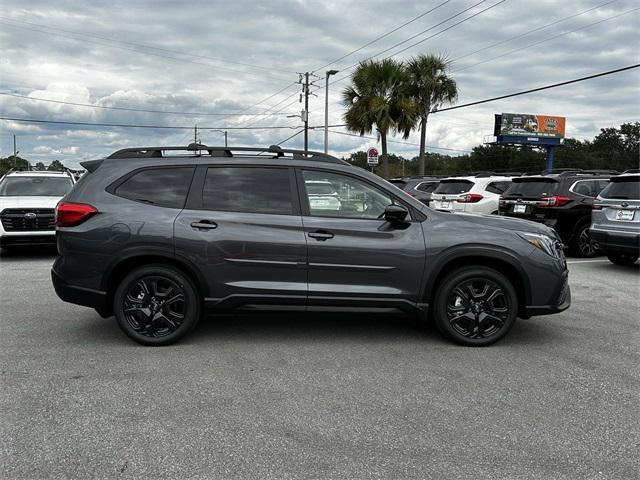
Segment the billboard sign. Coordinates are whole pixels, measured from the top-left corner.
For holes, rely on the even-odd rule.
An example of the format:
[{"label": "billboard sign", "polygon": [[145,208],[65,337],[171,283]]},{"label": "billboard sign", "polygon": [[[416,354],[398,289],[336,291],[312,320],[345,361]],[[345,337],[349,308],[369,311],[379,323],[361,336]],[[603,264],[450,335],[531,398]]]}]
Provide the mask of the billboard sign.
[{"label": "billboard sign", "polygon": [[528,137],[528,141],[539,138],[564,138],[566,117],[557,116],[526,114],[502,113],[500,117],[499,135],[506,136],[517,136]]}]

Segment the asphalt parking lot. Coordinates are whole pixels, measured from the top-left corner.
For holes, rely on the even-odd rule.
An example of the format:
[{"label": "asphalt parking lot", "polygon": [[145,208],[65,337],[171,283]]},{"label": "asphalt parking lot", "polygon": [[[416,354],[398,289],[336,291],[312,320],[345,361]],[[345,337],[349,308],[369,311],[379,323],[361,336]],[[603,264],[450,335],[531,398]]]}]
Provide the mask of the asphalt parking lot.
[{"label": "asphalt parking lot", "polygon": [[35,254],[27,251],[0,257],[1,455],[0,477],[9,479],[70,478],[302,478],[639,479],[640,412],[640,268],[614,266],[604,259],[570,261],[573,308],[561,314],[518,321],[506,339],[492,347],[480,349],[457,347],[443,340],[433,329],[417,330],[407,318],[383,316],[260,314],[212,318],[201,323],[197,331],[177,346],[158,348],[139,347],[121,334],[113,319],[103,319],[91,310],[59,302],[50,284],[49,269],[55,253]]}]

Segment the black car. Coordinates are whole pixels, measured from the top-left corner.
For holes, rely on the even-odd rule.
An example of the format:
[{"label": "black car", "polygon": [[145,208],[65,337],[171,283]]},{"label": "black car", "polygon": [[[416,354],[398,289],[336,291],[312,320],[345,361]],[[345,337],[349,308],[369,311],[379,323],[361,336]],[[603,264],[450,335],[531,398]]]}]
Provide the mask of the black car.
[{"label": "black car", "polygon": [[440,177],[426,176],[416,176],[414,177],[401,177],[389,179],[389,182],[395,185],[426,205],[429,205],[432,197],[432,193],[438,185],[440,181]]},{"label": "black car", "polygon": [[591,219],[591,211],[594,200],[600,192],[608,183],[613,171],[591,170],[569,170],[539,175],[525,176],[514,178],[512,184],[504,193],[500,201],[499,214],[507,216],[521,218],[542,223],[556,230],[564,244],[569,248],[572,254],[581,257],[592,257],[598,253],[598,244],[592,239],[589,231]]},{"label": "black car", "polygon": [[51,271],[55,290],[63,300],[95,308],[102,316],[115,316],[124,333],[144,345],[171,344],[193,329],[204,311],[220,312],[244,308],[253,309],[381,311],[397,310],[432,319],[445,336],[465,345],[487,345],[505,336],[517,318],[561,312],[570,306],[568,274],[560,241],[551,228],[531,222],[433,211],[374,174],[322,153],[267,147],[217,147],[191,146],[131,148],[119,151],[104,159],[81,163],[88,172],[56,208],[58,256]]}]

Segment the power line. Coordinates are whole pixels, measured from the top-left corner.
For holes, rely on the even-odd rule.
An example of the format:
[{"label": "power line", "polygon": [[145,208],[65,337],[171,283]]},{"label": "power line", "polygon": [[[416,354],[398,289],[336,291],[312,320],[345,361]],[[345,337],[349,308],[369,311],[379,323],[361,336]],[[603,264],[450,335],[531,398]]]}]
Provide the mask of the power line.
[{"label": "power line", "polygon": [[619,68],[612,70],[575,79],[545,86],[509,94],[478,101],[468,103],[440,109],[432,112],[433,113],[437,113],[451,110],[458,109],[508,98],[527,94],[535,92],[584,81],[629,70],[640,67],[640,63],[628,66]]},{"label": "power line", "polygon": [[0,95],[20,98],[28,100],[38,101],[75,106],[96,108],[101,109],[126,111],[152,113],[203,116],[264,116],[285,115],[280,113],[256,113],[248,114],[241,112],[209,113],[205,112],[165,111],[124,107],[104,106],[100,105],[81,103],[56,100],[5,92],[0,92]]},{"label": "power line", "polygon": [[577,17],[615,2],[619,0],[609,0],[609,1],[575,14],[565,17],[515,36],[503,40],[473,51],[452,59],[451,62],[455,62],[461,59],[492,48],[497,46],[514,40],[563,22],[573,18]]},{"label": "power line", "polygon": [[[361,138],[371,139],[378,140],[378,137],[360,135],[346,132],[342,132],[334,130],[328,130],[332,133],[347,136]],[[425,145],[426,148],[441,150],[449,151],[464,152],[470,152],[470,150],[455,149],[451,148],[433,146]],[[388,138],[387,142],[412,146],[421,146],[417,143],[414,143],[389,139]]]},{"label": "power line", "polygon": [[452,70],[453,73],[463,71],[481,64],[483,64],[514,53],[520,51],[533,47],[560,37],[585,29],[610,20],[626,15],[635,11],[640,10],[640,7],[638,7],[604,19],[564,32],[525,46],[514,49],[490,58],[464,67]]},{"label": "power line", "polygon": [[450,2],[452,0],[445,0],[445,1],[428,10],[397,27],[379,36],[358,48],[320,67],[316,68],[313,72],[323,69],[348,57],[360,51],[378,41],[386,37],[423,17],[441,7]]},{"label": "power line", "polygon": [[[443,24],[464,13],[485,2],[487,0],[482,0],[474,4],[419,33],[382,51],[375,54],[347,67],[342,70],[349,70],[357,66],[362,62],[372,59],[397,47],[404,44],[413,39]],[[413,44],[384,58],[391,58],[405,51],[460,25],[485,12],[496,7],[508,0],[501,0],[496,3],[489,6],[439,31],[434,34],[424,38]],[[330,85],[334,84],[349,78],[349,74],[335,79]]]},{"label": "power line", "polygon": [[[194,126],[177,126],[155,125],[144,125],[122,124],[100,123],[83,122],[63,121],[58,121],[39,119],[30,119],[0,116],[0,120],[3,120],[27,123],[60,124],[65,125],[101,126],[110,127],[133,128],[170,129],[177,129],[182,130],[184,129],[193,130]],[[265,130],[288,129],[298,128],[298,126],[258,126],[236,127],[230,126],[218,127],[200,127],[199,125],[198,129],[203,130],[217,130],[221,129],[232,130]]]},{"label": "power line", "polygon": [[[105,36],[55,27],[22,20],[18,20],[2,16],[0,16],[0,21],[28,25],[78,36],[83,37],[95,38],[111,42],[169,53],[207,60],[238,65],[270,72],[278,71],[284,73],[290,74],[295,72],[277,68],[246,63],[225,59],[218,57],[213,57],[153,46],[151,45],[115,39]],[[95,42],[91,42],[99,45],[108,46],[119,48],[118,46]],[[30,29],[31,30],[43,33],[51,33],[51,32],[34,29]],[[64,37],[78,40],[80,39],[67,35],[59,35]],[[29,29],[18,25],[13,27]],[[139,53],[148,53],[142,51]]]}]

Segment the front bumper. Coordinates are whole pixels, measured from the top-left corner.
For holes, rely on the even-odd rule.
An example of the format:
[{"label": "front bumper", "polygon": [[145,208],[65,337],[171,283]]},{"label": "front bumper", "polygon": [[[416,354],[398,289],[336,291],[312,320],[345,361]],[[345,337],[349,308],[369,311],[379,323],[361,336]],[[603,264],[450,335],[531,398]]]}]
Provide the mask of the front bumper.
[{"label": "front bumper", "polygon": [[55,231],[51,232],[4,232],[0,235],[0,247],[35,245],[56,245],[56,240]]},{"label": "front bumper", "polygon": [[52,282],[57,295],[61,299],[66,302],[93,308],[103,317],[110,316],[106,305],[107,297],[106,292],[70,285],[65,282],[52,267],[51,274]]},{"label": "front bumper", "polygon": [[525,306],[524,311],[523,318],[528,318],[532,316],[546,315],[559,313],[568,309],[571,304],[571,292],[568,280],[568,273],[565,273],[564,279],[560,293],[554,303],[549,305],[529,306]]}]

